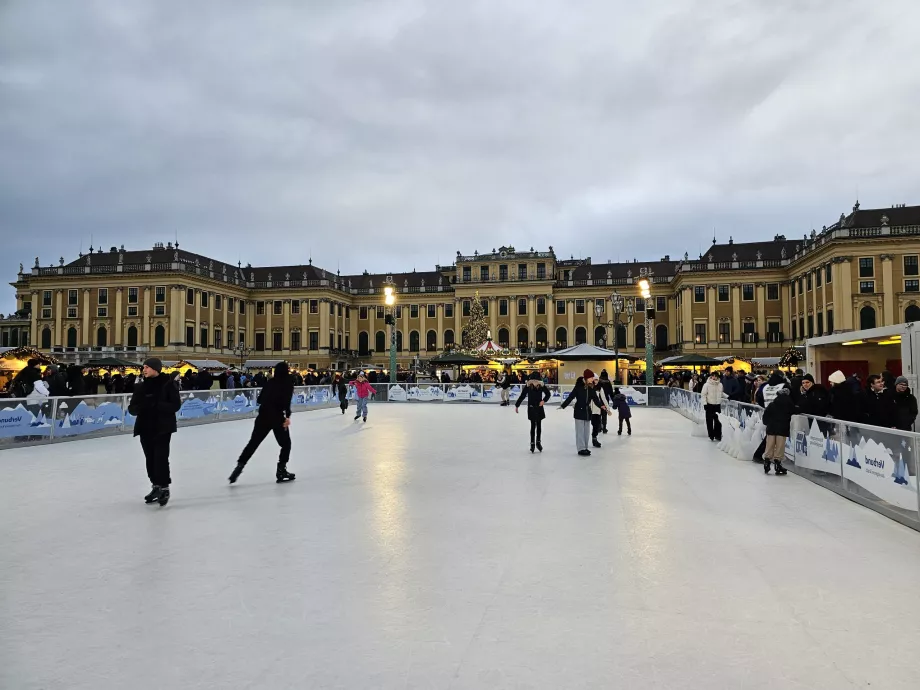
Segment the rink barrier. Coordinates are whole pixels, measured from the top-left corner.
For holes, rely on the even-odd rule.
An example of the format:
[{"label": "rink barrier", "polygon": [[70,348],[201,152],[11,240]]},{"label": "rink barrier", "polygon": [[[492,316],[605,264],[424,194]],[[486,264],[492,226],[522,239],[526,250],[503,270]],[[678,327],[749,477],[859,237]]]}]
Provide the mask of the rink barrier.
[{"label": "rink barrier", "polygon": [[[135,420],[128,410],[131,394],[104,394],[100,395],[65,396],[31,400],[27,398],[0,398],[0,449],[82,438],[92,438],[132,432]],[[253,417],[257,414],[259,388],[213,389],[202,391],[180,391],[181,406],[176,416],[178,427]],[[377,394],[371,398],[377,402],[410,403],[447,403],[500,404],[502,390],[493,384],[427,383],[400,384],[374,383]],[[339,403],[331,385],[296,387],[292,400],[292,412],[336,407]],[[622,386],[621,390],[631,406],[665,407],[669,406],[668,389],[660,386]],[[570,385],[548,385],[552,395],[548,404],[561,404],[574,386]],[[509,401],[513,404],[519,399],[523,386],[517,385],[510,389]],[[354,401],[356,396],[355,388],[348,386],[347,400]]]},{"label": "rink barrier", "polygon": [[[918,468],[920,464],[920,433],[904,431],[810,415],[794,415],[786,444],[785,455],[795,473],[823,487],[914,529],[920,531],[920,487],[918,483]],[[724,400],[719,418],[722,424],[722,441],[718,447],[724,452],[738,459],[751,461],[766,433],[761,406]],[[705,415],[700,394],[681,389],[670,389],[671,408],[695,423],[691,435],[705,437]]]}]

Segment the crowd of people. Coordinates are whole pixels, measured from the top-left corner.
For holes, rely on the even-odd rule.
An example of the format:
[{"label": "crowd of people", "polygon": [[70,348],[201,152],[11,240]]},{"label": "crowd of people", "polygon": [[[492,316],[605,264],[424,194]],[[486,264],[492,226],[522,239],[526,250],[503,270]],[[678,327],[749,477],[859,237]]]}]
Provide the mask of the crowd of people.
[{"label": "crowd of people", "polygon": [[723,374],[712,372],[704,383],[696,382],[705,409],[707,433],[711,441],[721,441],[721,424],[718,417],[725,399],[748,403],[748,398],[764,409],[763,418],[767,435],[760,453],[766,474],[772,467],[779,476],[787,473],[782,464],[785,454],[785,443],[791,432],[791,418],[797,414],[828,418],[840,421],[908,431],[912,431],[918,414],[918,403],[905,376],[896,377],[887,371],[868,376],[864,386],[856,373],[848,377],[841,371],[836,371],[828,377],[829,387],[816,383],[813,376],[797,369],[789,379],[780,371],[775,371],[767,378],[762,376],[748,377],[742,373],[736,374],[728,367]]}]

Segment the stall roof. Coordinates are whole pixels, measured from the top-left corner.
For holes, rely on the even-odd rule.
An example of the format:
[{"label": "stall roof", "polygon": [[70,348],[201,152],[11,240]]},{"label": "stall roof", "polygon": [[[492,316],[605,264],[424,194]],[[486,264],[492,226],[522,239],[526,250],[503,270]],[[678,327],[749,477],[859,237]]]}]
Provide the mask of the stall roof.
[{"label": "stall roof", "polygon": [[138,368],[142,365],[138,363],[113,357],[102,357],[88,360],[83,366],[86,368],[105,368],[109,367],[118,368]]},{"label": "stall roof", "polygon": [[31,346],[14,346],[10,347],[4,347],[0,348],[0,358],[11,359],[28,359],[32,358],[37,359],[43,364],[60,364],[59,360],[52,356],[44,353]]},{"label": "stall roof", "polygon": [[224,363],[216,360],[197,360],[186,359],[172,366],[181,366],[184,364],[188,364],[197,369],[217,369],[224,370],[230,368],[230,365]]},{"label": "stall roof", "polygon": [[668,358],[659,364],[670,366],[709,366],[722,364],[722,360],[696,354],[686,354],[680,356]]},{"label": "stall roof", "polygon": [[451,353],[431,358],[430,363],[438,365],[464,365],[487,364],[489,360],[485,358],[459,353]]},{"label": "stall roof", "polygon": [[618,354],[613,350],[603,348],[585,343],[577,345],[560,350],[546,355],[545,359],[554,359],[562,361],[568,361],[591,360],[599,361],[616,359],[616,358],[634,361],[638,359],[637,357],[623,353]]},{"label": "stall roof", "polygon": [[285,360],[282,359],[277,359],[265,360],[259,359],[261,360],[245,360],[243,367],[249,369],[256,368],[254,369],[272,368]]},{"label": "stall roof", "polygon": [[758,366],[767,367],[773,367],[778,366],[781,358],[779,357],[761,357],[752,359],[752,363]]}]

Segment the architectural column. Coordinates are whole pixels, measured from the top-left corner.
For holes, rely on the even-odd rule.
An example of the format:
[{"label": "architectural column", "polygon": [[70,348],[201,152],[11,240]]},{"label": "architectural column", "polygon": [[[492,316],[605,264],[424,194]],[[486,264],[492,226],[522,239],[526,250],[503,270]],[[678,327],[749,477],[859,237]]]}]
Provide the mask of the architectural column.
[{"label": "architectural column", "polygon": [[300,346],[302,351],[309,351],[309,337],[308,322],[309,300],[300,300],[301,332],[301,342]]},{"label": "architectural column", "polygon": [[233,319],[234,333],[234,347],[239,341],[239,305],[246,300],[237,299],[235,306]]},{"label": "architectural column", "polygon": [[409,351],[410,335],[410,318],[411,310],[409,305],[405,305],[403,308],[403,326],[402,330],[403,338],[403,351]]},{"label": "architectural column", "polygon": [[509,345],[512,347],[518,347],[518,338],[517,331],[518,325],[517,321],[518,317],[517,295],[509,296],[509,312],[510,322]]},{"label": "architectural column", "polygon": [[201,290],[196,288],[194,291],[194,299],[195,303],[194,307],[195,315],[195,320],[193,344],[200,346],[201,344],[200,340],[201,320]]},{"label": "architectural column", "polygon": [[757,283],[755,287],[755,297],[757,305],[757,319],[756,328],[759,338],[764,341],[766,340],[766,323],[765,308],[766,296],[765,283]]},{"label": "architectural column", "polygon": [[454,298],[454,313],[455,323],[454,340],[456,344],[463,345],[462,338],[462,323],[461,319],[462,311],[462,306],[460,298]]},{"label": "architectural column", "polygon": [[318,345],[321,350],[328,347],[329,343],[329,304],[332,302],[327,298],[322,298],[320,301],[320,320],[319,341]]},{"label": "architectural column", "polygon": [[[81,341],[84,347],[92,346],[91,336],[90,315],[90,290],[85,288],[83,291],[83,321],[82,326]],[[33,316],[35,312],[33,308]]]},{"label": "architectural column", "polygon": [[594,298],[585,298],[586,322],[586,343],[594,345]]},{"label": "architectural column", "polygon": [[427,352],[427,304],[423,304],[419,306],[420,313],[420,350]]},{"label": "architectural column", "polygon": [[567,328],[566,341],[568,346],[571,346],[575,344],[575,303],[574,299],[565,298],[567,321]]},{"label": "architectural column", "polygon": [[39,301],[39,294],[36,290],[31,293],[31,308],[30,331],[30,339],[29,346],[36,347],[40,344],[38,338],[38,318],[41,312],[41,305]]},{"label": "architectural column", "polygon": [[498,318],[497,301],[495,296],[489,296],[488,299],[489,307],[490,329],[492,339],[496,341],[498,340]]},{"label": "architectural column", "polygon": [[693,289],[690,287],[686,287],[682,296],[682,309],[683,313],[682,322],[682,335],[684,343],[690,343],[691,349],[695,347],[694,336],[695,338],[692,314],[693,298]]},{"label": "architectural column", "polygon": [[841,300],[841,304],[835,310],[835,318],[840,318],[842,330],[854,330],[854,314],[855,308],[853,302],[852,270],[851,257],[840,257],[840,262],[838,265],[840,269],[835,279],[841,282],[840,290]]},{"label": "architectural column", "polygon": [[151,291],[149,286],[143,287],[143,317],[140,335],[141,340],[138,344],[145,347],[153,347],[153,343],[150,336],[151,315],[150,310],[151,296]]},{"label": "architectural column", "polygon": [[63,290],[57,289],[55,292],[55,299],[54,308],[55,324],[52,345],[62,347],[66,344],[63,339],[62,321],[63,315]]},{"label": "architectural column", "polygon": [[731,286],[732,311],[731,338],[733,344],[736,348],[741,346],[741,339],[742,325],[740,309],[741,303],[741,286],[737,283],[732,283]]},{"label": "architectural column", "polygon": [[[718,335],[718,329],[716,315],[717,289],[715,285],[709,285],[707,291],[708,320],[707,321],[707,337],[708,343],[714,343],[718,344],[719,340]],[[733,323],[731,327],[740,329],[740,324]]]},{"label": "architectural column", "polygon": [[115,346],[119,346],[123,345],[122,331],[123,321],[123,287],[116,287],[116,294],[115,307],[114,330],[113,338],[111,344]]},{"label": "architectural column", "polygon": [[370,306],[368,309],[368,321],[369,325],[368,344],[368,350],[375,350],[375,354],[381,354],[376,352],[376,306]]},{"label": "architectural column", "polygon": [[184,299],[185,288],[177,285],[173,285],[169,287],[170,291],[169,318],[169,328],[168,345],[177,345],[184,342],[183,333],[183,327],[185,322]]},{"label": "architectural column", "polygon": [[783,332],[783,338],[787,340],[791,338],[791,319],[790,315],[791,311],[791,285],[788,281],[780,284],[782,308],[782,324],[781,328]]},{"label": "architectural column", "polygon": [[265,301],[265,345],[266,351],[273,351],[273,339],[272,322],[274,306],[274,300]]},{"label": "architectural column", "polygon": [[215,344],[215,335],[214,337],[216,322],[214,317],[215,307],[215,293],[210,293],[209,298],[208,325],[209,336],[208,334],[208,344],[210,348],[213,348]]},{"label": "architectural column", "polygon": [[255,347],[255,301],[249,301],[247,306],[246,323],[246,347]]},{"label": "architectural column", "polygon": [[898,291],[895,286],[893,280],[893,255],[889,254],[883,254],[879,257],[882,263],[882,281],[883,303],[883,311],[884,317],[882,325],[887,326],[893,325],[896,321],[895,316],[895,296]]},{"label": "architectural column", "polygon": [[528,320],[528,337],[529,341],[534,343],[534,347],[536,347],[536,296],[532,294],[527,296]]},{"label": "architectural column", "polygon": [[436,342],[438,351],[443,351],[444,345],[444,330],[443,319],[444,307],[443,303],[436,304],[437,328],[437,338]]},{"label": "architectural column", "polygon": [[545,296],[547,307],[547,349],[551,350],[555,348],[556,339],[555,332],[556,328],[555,321],[555,301],[553,295],[547,294]]},{"label": "architectural column", "polygon": [[347,326],[350,340],[350,349],[354,350],[358,350],[358,320],[359,312],[357,312],[357,307],[353,308],[350,307],[346,309],[349,313]]},{"label": "architectural column", "polygon": [[[816,281],[812,275],[811,309],[813,328],[813,334],[817,332],[817,319],[818,291],[816,285]],[[806,327],[807,329],[807,322]]]},{"label": "architectural column", "polygon": [[228,298],[225,294],[222,298],[222,311],[223,315],[222,324],[223,325],[221,349],[226,349],[227,347],[229,332],[229,321]]},{"label": "architectural column", "polygon": [[283,302],[283,331],[282,346],[284,350],[289,352],[291,348],[290,330],[291,326],[290,320],[291,314],[291,300],[286,298]]},{"label": "architectural column", "polygon": [[829,332],[827,323],[828,319],[827,315],[828,313],[828,301],[826,277],[824,274],[824,266],[818,268],[818,271],[822,274],[821,302],[822,312],[824,315],[824,330],[819,336]]}]

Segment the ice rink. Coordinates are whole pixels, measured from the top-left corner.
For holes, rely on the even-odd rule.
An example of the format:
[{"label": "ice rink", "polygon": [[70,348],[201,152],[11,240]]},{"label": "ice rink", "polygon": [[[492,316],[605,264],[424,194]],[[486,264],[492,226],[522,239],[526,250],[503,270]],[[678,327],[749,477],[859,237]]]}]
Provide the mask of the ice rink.
[{"label": "ice rink", "polygon": [[920,638],[920,535],[796,476],[764,476],[757,465],[732,459],[703,439],[689,437],[690,422],[669,410],[635,409],[633,437],[607,435],[589,459],[576,456],[571,410],[548,409],[542,455],[528,452],[526,416],[498,406],[447,404],[372,404],[367,425],[328,409],[293,416],[293,484],[274,483],[276,447],[269,437],[235,487],[225,481],[252,428],[251,420],[182,428],[173,440],[173,501],[165,508],[145,506],[141,497],[149,490],[138,440],[120,436],[0,452],[0,687],[6,690],[66,690],[385,688],[685,688],[690,689],[871,688],[916,690],[920,681],[917,642]]}]

